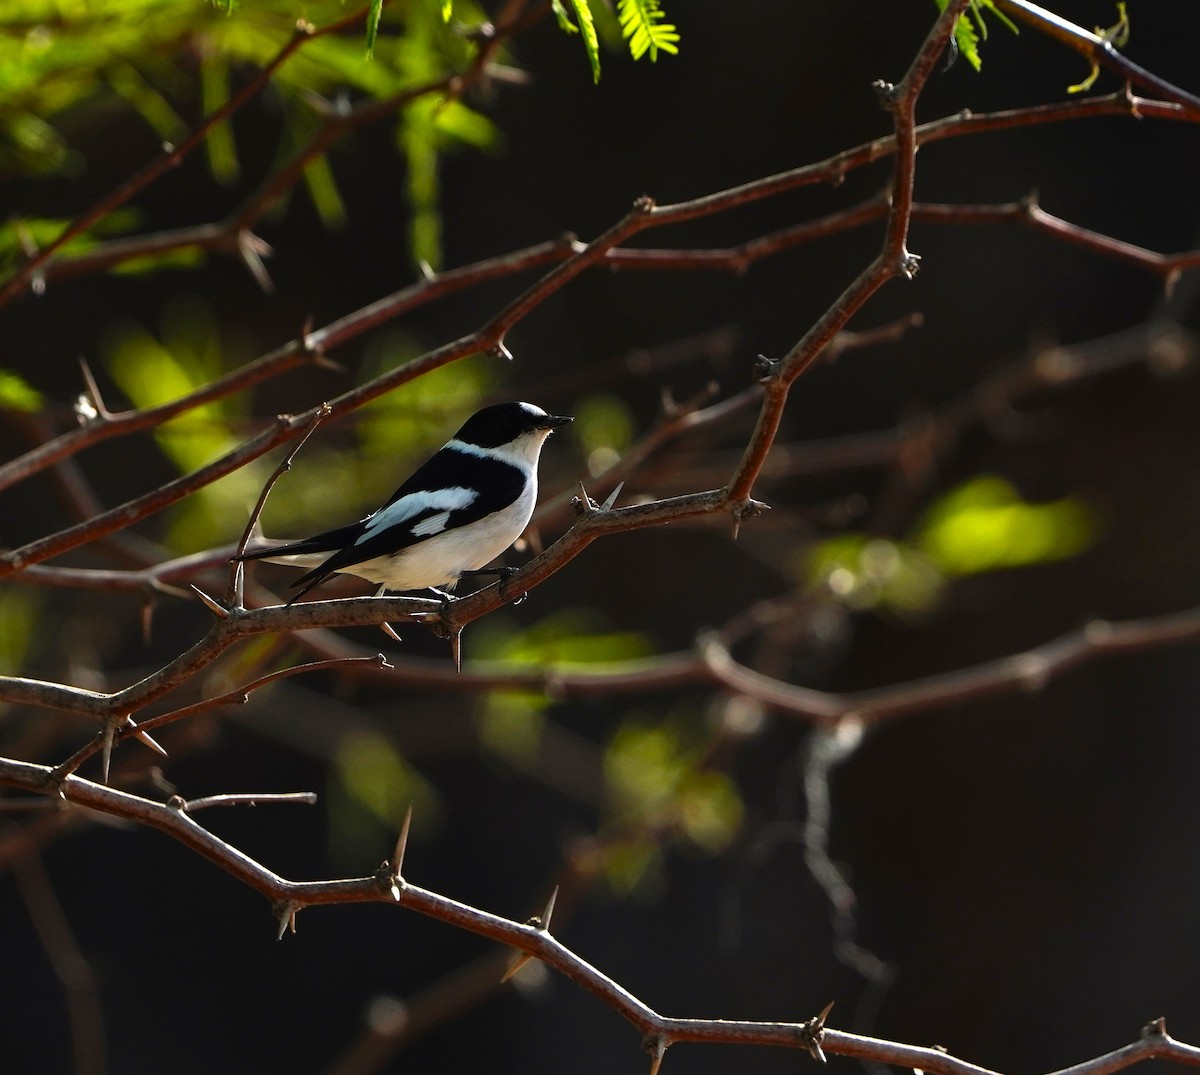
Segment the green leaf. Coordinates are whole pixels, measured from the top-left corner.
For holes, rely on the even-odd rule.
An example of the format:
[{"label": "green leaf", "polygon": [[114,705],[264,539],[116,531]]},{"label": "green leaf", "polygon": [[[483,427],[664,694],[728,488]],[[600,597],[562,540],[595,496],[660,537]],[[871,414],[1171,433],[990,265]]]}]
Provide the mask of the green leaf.
[{"label": "green leaf", "polygon": [[[965,13],[959,17],[954,29],[954,43],[962,57],[977,71],[981,70],[982,62],[978,47],[980,39],[987,40],[988,30],[984,15],[985,11],[994,17],[1013,33],[1019,32],[1015,23],[995,7],[993,0],[971,0],[969,7],[969,15]],[[945,10],[948,0],[935,0],[939,10]]]},{"label": "green leaf", "polygon": [[41,409],[43,404],[42,394],[12,370],[0,369],[0,408],[27,413],[35,413]]},{"label": "green leaf", "polygon": [[1078,554],[1094,543],[1099,527],[1094,511],[1077,499],[1067,498],[1040,504],[1023,501],[1009,482],[999,477],[987,476],[971,480],[942,498],[928,513],[914,540],[947,575],[958,576],[1061,560]]},{"label": "green leaf", "polygon": [[671,54],[677,54],[679,37],[675,25],[665,23],[659,0],[619,0],[618,13],[623,35],[628,41],[631,54],[636,61],[648,53],[652,62],[657,60],[659,50]]},{"label": "green leaf", "polygon": [[644,636],[635,632],[610,630],[595,610],[584,608],[568,608],[557,611],[524,631],[513,630],[512,625],[498,621],[492,624],[493,617],[479,625],[472,639],[472,649],[482,657],[517,665],[532,666],[594,665],[600,663],[631,660],[648,654],[651,648]]},{"label": "green leaf", "polygon": [[383,0],[371,0],[367,18],[366,31],[366,54],[369,59],[373,56],[380,22],[382,16]]},{"label": "green leaf", "polygon": [[[239,178],[240,170],[231,123],[226,119],[209,127],[206,137],[206,149],[211,173],[218,182],[228,185],[234,183]],[[229,101],[229,67],[228,58],[225,54],[210,53],[205,56],[200,66],[202,107],[206,115],[211,115]]]},{"label": "green leaf", "polygon": [[580,28],[572,21],[561,0],[552,0],[552,10],[556,18],[560,30],[569,33],[578,33]]},{"label": "green leaf", "polygon": [[571,6],[574,11],[585,49],[592,71],[594,82],[598,82],[600,77],[600,64],[599,43],[592,12],[588,0],[570,0]]},{"label": "green leaf", "polygon": [[31,645],[38,633],[35,629],[38,622],[41,603],[39,596],[33,591],[10,588],[0,594],[0,675],[16,675],[21,671],[29,652]]},{"label": "green leaf", "polygon": [[327,154],[322,154],[311,161],[304,169],[304,182],[315,207],[325,226],[339,228],[345,225],[348,215],[334,178]]}]

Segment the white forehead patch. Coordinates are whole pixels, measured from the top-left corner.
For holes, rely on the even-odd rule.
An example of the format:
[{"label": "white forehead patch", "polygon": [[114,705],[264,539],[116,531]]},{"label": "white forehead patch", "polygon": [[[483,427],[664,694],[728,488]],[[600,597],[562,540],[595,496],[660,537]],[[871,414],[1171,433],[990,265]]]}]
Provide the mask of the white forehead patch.
[{"label": "white forehead patch", "polygon": [[520,402],[519,407],[531,416],[540,417],[547,417],[547,412],[535,405],[524,402]]}]

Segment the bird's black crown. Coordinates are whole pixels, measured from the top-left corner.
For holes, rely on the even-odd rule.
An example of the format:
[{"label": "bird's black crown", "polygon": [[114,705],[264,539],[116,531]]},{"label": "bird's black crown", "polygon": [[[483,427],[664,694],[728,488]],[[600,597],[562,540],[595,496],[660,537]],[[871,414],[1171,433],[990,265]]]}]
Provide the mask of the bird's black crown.
[{"label": "bird's black crown", "polygon": [[527,403],[514,401],[493,405],[478,411],[457,432],[454,439],[482,448],[492,448],[508,443],[523,434],[538,430],[550,430],[570,421],[571,417],[549,415],[539,407]]}]

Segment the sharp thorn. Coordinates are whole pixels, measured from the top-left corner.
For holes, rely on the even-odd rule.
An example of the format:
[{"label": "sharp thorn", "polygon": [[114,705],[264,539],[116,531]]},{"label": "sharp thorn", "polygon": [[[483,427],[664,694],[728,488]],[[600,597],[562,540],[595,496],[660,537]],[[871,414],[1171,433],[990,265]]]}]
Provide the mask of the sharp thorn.
[{"label": "sharp thorn", "polygon": [[390,638],[399,643],[403,643],[401,637],[399,636],[388,622],[384,621],[379,624],[381,631]]},{"label": "sharp thorn", "polygon": [[536,920],[537,928],[544,932],[549,932],[551,921],[559,890],[558,886],[555,886],[543,910]]},{"label": "sharp thorn", "polygon": [[226,619],[229,615],[229,611],[213,598],[205,593],[192,583],[190,588],[200,599],[213,615],[219,619]]},{"label": "sharp thorn", "polygon": [[650,1075],[657,1075],[670,1042],[664,1036],[659,1035],[647,1039],[644,1044],[644,1048],[651,1055],[651,1062]]},{"label": "sharp thorn", "polygon": [[281,940],[286,932],[296,933],[296,916],[299,906],[293,901],[286,901],[277,908],[278,920],[277,940]]},{"label": "sharp thorn", "polygon": [[105,725],[103,733],[102,754],[102,783],[107,785],[109,781],[111,758],[115,740],[116,722],[108,721]]},{"label": "sharp thorn", "polygon": [[451,632],[449,637],[456,673],[461,673],[461,641],[462,627],[455,627]]},{"label": "sharp thorn", "polygon": [[824,1027],[827,1019],[834,1006],[835,1001],[830,1001],[819,1014],[816,1020],[819,1027]]},{"label": "sharp thorn", "polygon": [[533,956],[527,953],[521,953],[512,961],[500,980],[501,984],[507,983],[525,966],[533,959]]},{"label": "sharp thorn", "polygon": [[390,890],[397,903],[400,899],[400,892],[404,886],[402,873],[413,812],[411,803],[407,810],[398,835],[391,862],[391,869],[392,885]]},{"label": "sharp thorn", "polygon": [[616,486],[605,500],[601,506],[602,510],[608,511],[613,507],[625,483],[622,481]]},{"label": "sharp thorn", "polygon": [[[169,756],[167,751],[152,737],[145,731],[138,730],[134,732],[135,737],[146,746],[164,757]],[[136,727],[131,718],[127,718],[127,726]]]}]

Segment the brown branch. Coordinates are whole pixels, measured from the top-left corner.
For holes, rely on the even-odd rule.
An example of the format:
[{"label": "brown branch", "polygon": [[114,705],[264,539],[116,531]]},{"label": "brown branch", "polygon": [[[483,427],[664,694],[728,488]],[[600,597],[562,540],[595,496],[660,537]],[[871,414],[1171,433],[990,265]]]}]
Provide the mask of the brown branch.
[{"label": "brown branch", "polygon": [[1180,105],[1194,115],[1200,115],[1200,98],[1178,87],[1141,67],[1121,54],[1110,40],[1096,33],[1088,31],[1026,0],[995,0],[997,8],[1078,52],[1094,65],[1106,67],[1127,82],[1144,88],[1169,101]]},{"label": "brown branch", "polygon": [[[77,429],[63,434],[0,467],[0,491],[64,458],[112,437],[144,431],[197,406],[250,387],[306,362],[322,362],[326,351],[419,306],[460,289],[536,267],[559,263],[587,248],[569,236],[425,278],[283,346],[177,400],[151,408],[94,419]],[[613,267],[742,270],[752,261],[850,226],[878,219],[886,213],[882,203],[872,202],[719,251],[678,251],[616,248],[606,252],[603,261]],[[1193,121],[1199,119],[1178,106],[1113,94],[1106,97],[979,115],[964,112],[916,128],[917,144],[1014,127],[1111,115],[1148,115]],[[645,227],[655,227],[713,213],[825,179],[842,176],[849,170],[892,154],[894,136],[860,146],[823,161],[689,202],[657,207]]]},{"label": "brown branch", "polygon": [[[604,1002],[664,1050],[673,1043],[690,1042],[774,1046],[858,1057],[944,1075],[994,1075],[987,1070],[939,1050],[876,1039],[826,1028],[822,1016],[796,1023],[666,1017],[660,1014],[554,937],[539,918],[521,924],[416,886],[386,863],[374,876],[324,881],[293,881],[285,879],[196,823],[178,799],[164,804],[73,776],[56,783],[51,768],[0,758],[0,784],[44,794],[52,788],[68,802],[160,830],[272,901],[285,925],[307,906],[390,901],[455,927],[520,950],[550,966]],[[1064,1070],[1056,1075],[1108,1075],[1147,1058],[1161,1057],[1200,1067],[1200,1049],[1170,1039],[1161,1020],[1154,1023],[1132,1045]]]}]

